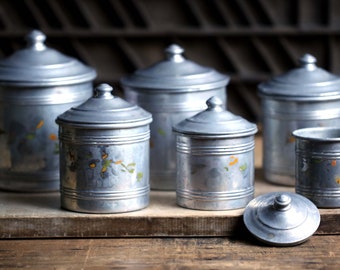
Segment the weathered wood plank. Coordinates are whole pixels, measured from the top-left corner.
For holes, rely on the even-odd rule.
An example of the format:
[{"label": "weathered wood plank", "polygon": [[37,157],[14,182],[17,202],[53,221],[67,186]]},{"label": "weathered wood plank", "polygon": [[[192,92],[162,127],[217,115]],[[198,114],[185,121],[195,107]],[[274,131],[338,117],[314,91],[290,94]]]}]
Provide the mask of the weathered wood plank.
[{"label": "weathered wood plank", "polygon": [[225,237],[213,238],[132,238],[98,239],[70,239],[0,240],[0,268],[11,269],[25,268],[36,269],[172,269],[227,269],[231,268],[240,269],[339,269],[340,261],[340,236],[313,236],[306,242],[298,246],[281,248],[266,246],[245,235],[234,238]]},{"label": "weathered wood plank", "polygon": [[[243,209],[224,211],[199,211],[182,208],[176,205],[174,192],[160,192],[152,191],[149,207],[139,211],[117,214],[89,214],[77,213],[60,209],[58,193],[42,194],[32,194],[0,192],[0,238],[53,238],[76,237],[148,237],[171,236],[229,236],[238,234],[246,230],[242,219]],[[340,209],[320,209],[321,217],[321,224],[316,234],[340,234]],[[257,170],[255,190],[256,196],[264,193],[283,190],[294,191],[292,187],[277,186],[264,182],[260,171]]]}]

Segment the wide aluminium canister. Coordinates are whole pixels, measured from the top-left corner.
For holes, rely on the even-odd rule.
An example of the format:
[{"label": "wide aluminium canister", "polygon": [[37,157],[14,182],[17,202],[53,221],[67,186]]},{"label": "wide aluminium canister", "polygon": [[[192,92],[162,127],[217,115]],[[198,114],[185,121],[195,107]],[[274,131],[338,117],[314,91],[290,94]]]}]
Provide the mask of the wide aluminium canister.
[{"label": "wide aluminium canister", "polygon": [[96,74],[94,69],[73,58],[46,46],[44,42],[46,37],[43,33],[37,30],[33,30],[27,36],[27,46],[6,58],[0,60],[0,150],[1,154],[0,165],[0,189],[28,192],[57,191],[60,185],[59,176],[59,160],[58,127],[54,120],[58,115],[72,107],[80,104],[92,95],[93,88],[92,84]]},{"label": "wide aluminium canister", "polygon": [[316,65],[316,58],[309,54],[305,54],[300,60],[300,66],[259,85],[258,90],[262,102],[263,144],[263,160],[264,176],[267,181],[277,184],[293,186],[295,183],[295,137],[291,134],[294,130],[307,127],[327,127],[338,126],[340,122],[340,77],[330,73]]},{"label": "wide aluminium canister", "polygon": [[207,102],[207,109],[195,115],[180,122],[173,127],[176,134],[177,168],[176,200],[178,205],[188,208],[202,210],[227,210],[245,207],[254,196],[254,148],[255,144],[254,135],[257,131],[256,125],[223,109],[221,100],[217,97],[211,97]]},{"label": "wide aluminium canister", "polygon": [[330,127],[326,128],[322,127],[316,128],[306,128],[295,130],[293,133],[296,139],[296,182],[295,189],[296,193],[304,196],[311,200],[317,207],[324,208],[333,208],[340,207],[340,126],[335,127]]},{"label": "wide aluminium canister", "polygon": [[226,86],[229,81],[229,77],[219,73],[215,70],[211,68],[202,66],[186,59],[183,55],[184,51],[180,46],[173,44],[165,49],[166,59],[144,69],[138,70],[132,74],[122,78],[121,83],[124,89],[125,98],[129,101],[138,105],[153,114],[153,121],[150,127],[151,131],[150,153],[151,179],[151,188],[159,190],[175,190],[176,186],[176,156],[175,137],[172,131],[172,126],[184,119],[190,117],[206,108],[205,100],[214,95],[222,99],[225,108],[226,100]]},{"label": "wide aluminium canister", "polygon": [[56,121],[59,125],[60,148],[61,206],[66,209],[78,212],[95,213],[115,213],[133,211],[145,208],[149,203],[149,194],[150,190],[149,179],[149,146],[150,132],[149,125],[152,120],[151,114],[141,108],[113,95],[111,86],[107,84],[101,84],[95,90],[94,96],[82,104],[67,111],[58,117]]}]

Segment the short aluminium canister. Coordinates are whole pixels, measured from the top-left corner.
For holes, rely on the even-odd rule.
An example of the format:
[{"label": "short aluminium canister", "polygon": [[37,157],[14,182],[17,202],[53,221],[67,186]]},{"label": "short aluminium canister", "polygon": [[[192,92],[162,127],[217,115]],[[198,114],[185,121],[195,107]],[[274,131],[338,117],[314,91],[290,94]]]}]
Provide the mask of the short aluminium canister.
[{"label": "short aluminium canister", "polygon": [[164,50],[166,55],[165,59],[143,69],[138,70],[131,74],[121,79],[121,83],[124,89],[124,94],[127,101],[138,105],[152,114],[153,120],[150,126],[151,133],[150,148],[150,175],[151,189],[160,190],[175,190],[176,186],[176,150],[175,137],[172,131],[173,125],[205,109],[206,108],[205,101],[212,96],[218,96],[226,105],[226,86],[229,81],[229,77],[218,72],[212,68],[199,65],[193,61],[189,60],[184,57],[184,49],[174,43]]},{"label": "short aluminium canister", "polygon": [[340,127],[335,127],[331,128],[307,128],[295,130],[293,133],[296,139],[296,186],[295,184],[296,193],[300,194],[308,198],[319,208],[335,208],[340,207]]},{"label": "short aluminium canister", "polygon": [[93,81],[96,76],[95,70],[72,57],[67,56],[56,50],[48,47],[45,43],[46,36],[38,30],[33,30],[27,36],[27,46],[0,60],[0,150],[1,154],[0,165],[0,189],[24,192],[43,192],[59,190],[60,183],[59,176],[59,151],[58,126],[55,122],[56,117],[73,106],[77,106],[92,96],[93,88]]},{"label": "short aluminium canister", "polygon": [[150,186],[149,181],[149,144],[150,134],[149,125],[152,120],[151,114],[136,106],[112,94],[112,87],[107,84],[101,84],[96,88],[94,96],[82,104],[67,111],[58,117],[56,121],[59,125],[60,148],[61,206],[66,209],[78,212],[95,213],[115,213],[133,211],[145,208],[149,203]]},{"label": "short aluminium canister", "polygon": [[305,54],[300,60],[300,66],[259,85],[258,88],[262,103],[263,143],[263,162],[264,176],[265,180],[277,184],[292,186],[295,184],[295,138],[291,133],[297,129],[311,127],[331,127],[339,125],[340,119],[340,77],[330,73],[316,65],[316,58],[309,54]]},{"label": "short aluminium canister", "polygon": [[254,135],[257,131],[256,125],[223,109],[221,100],[216,97],[212,97],[207,100],[208,109],[182,121],[174,126],[174,130],[176,134],[177,168],[176,201],[178,205],[187,208],[202,210],[225,210],[241,208],[245,207],[254,196],[254,148],[255,144]]}]

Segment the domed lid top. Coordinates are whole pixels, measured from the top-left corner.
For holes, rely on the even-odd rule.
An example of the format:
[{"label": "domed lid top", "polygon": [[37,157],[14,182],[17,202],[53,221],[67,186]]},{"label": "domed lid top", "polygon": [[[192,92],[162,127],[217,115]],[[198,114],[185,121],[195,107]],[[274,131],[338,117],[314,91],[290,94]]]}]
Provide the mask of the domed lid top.
[{"label": "domed lid top", "polygon": [[243,218],[246,226],[251,233],[260,240],[266,243],[279,246],[285,246],[298,244],[303,242],[309,238],[318,228],[320,221],[320,214],[316,206],[308,199],[298,194],[289,192],[273,192],[259,196],[251,201],[245,209]]},{"label": "domed lid top", "polygon": [[74,58],[65,55],[57,51],[46,46],[45,43],[46,36],[41,32],[37,30],[33,30],[26,37],[27,47],[17,51],[5,59],[0,60],[0,84],[24,86],[48,86],[74,84],[90,81],[96,77],[96,73],[94,69],[85,65]]},{"label": "domed lid top", "polygon": [[166,59],[144,69],[137,70],[132,74],[120,79],[123,85],[139,89],[142,91],[165,91],[173,92],[205,90],[226,86],[228,83],[230,78],[227,76],[222,74],[211,68],[202,66],[186,59],[183,55],[184,49],[174,43],[165,49]]},{"label": "domed lid top", "polygon": [[305,54],[300,59],[300,67],[291,70],[281,75],[277,76],[266,82],[259,84],[258,88],[260,94],[264,95],[273,96],[280,98],[295,99],[329,99],[340,98],[340,77],[333,74],[321,68],[317,67],[316,63],[317,61],[315,57],[309,54]]},{"label": "domed lid top", "polygon": [[194,135],[199,136],[199,135],[203,136],[208,135],[222,137],[238,137],[252,135],[257,132],[257,128],[255,124],[251,123],[239,116],[237,116],[223,109],[223,103],[221,99],[217,97],[211,97],[206,103],[208,107],[206,110],[199,113],[195,115],[180,122],[173,127],[174,131],[181,133]]},{"label": "domed lid top", "polygon": [[101,129],[110,128],[128,128],[140,126],[148,124],[152,121],[152,115],[136,105],[133,105],[118,97],[112,95],[113,88],[107,84],[100,84],[95,90],[93,97],[92,97],[82,104],[74,108],[72,108],[62,114],[57,118],[56,122],[61,125],[66,125],[81,128],[103,128]]}]

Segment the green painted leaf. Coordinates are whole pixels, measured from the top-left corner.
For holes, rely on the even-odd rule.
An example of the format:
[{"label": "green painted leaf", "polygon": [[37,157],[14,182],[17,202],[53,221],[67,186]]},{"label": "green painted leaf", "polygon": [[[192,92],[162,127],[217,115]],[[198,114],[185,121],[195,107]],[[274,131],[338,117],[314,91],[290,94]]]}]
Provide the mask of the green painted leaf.
[{"label": "green painted leaf", "polygon": [[163,129],[159,128],[157,131],[159,135],[164,136],[166,135],[166,133]]},{"label": "green painted leaf", "polygon": [[239,170],[243,172],[244,171],[247,169],[247,164],[246,163],[244,164],[243,165],[239,167]]},{"label": "green painted leaf", "polygon": [[142,172],[138,172],[137,175],[137,181],[140,181],[143,177],[143,173]]}]

